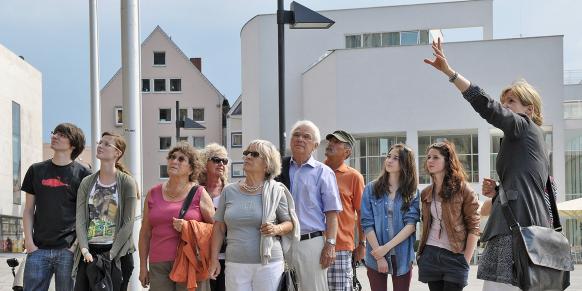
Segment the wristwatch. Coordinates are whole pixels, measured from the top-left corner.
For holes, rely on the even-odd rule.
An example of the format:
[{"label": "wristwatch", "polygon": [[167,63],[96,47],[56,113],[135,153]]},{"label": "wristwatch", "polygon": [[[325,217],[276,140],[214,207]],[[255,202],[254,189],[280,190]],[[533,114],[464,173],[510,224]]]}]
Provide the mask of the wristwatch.
[{"label": "wristwatch", "polygon": [[336,240],[331,238],[327,238],[329,239],[325,239],[327,240],[325,241],[331,245],[335,246],[336,244]]},{"label": "wristwatch", "polygon": [[363,245],[361,246],[366,247],[366,242],[367,241],[364,240],[360,241],[360,245]]}]

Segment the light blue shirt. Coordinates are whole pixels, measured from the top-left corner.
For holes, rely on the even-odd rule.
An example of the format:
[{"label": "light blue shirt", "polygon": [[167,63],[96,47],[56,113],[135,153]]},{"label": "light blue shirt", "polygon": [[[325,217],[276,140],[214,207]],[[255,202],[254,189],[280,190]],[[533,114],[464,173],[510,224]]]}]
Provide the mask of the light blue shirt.
[{"label": "light blue shirt", "polygon": [[332,211],[342,211],[342,207],[335,175],[333,171],[326,165],[310,157],[308,161],[301,165],[299,165],[291,158],[289,169],[289,174],[291,189],[291,193],[295,203],[296,212],[300,223],[301,234],[305,234],[317,231],[326,231],[325,212]]}]

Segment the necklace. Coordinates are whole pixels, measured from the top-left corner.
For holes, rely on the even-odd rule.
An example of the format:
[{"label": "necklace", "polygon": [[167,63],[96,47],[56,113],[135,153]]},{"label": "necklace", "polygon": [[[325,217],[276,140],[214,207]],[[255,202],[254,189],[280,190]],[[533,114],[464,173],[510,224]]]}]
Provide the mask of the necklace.
[{"label": "necklace", "polygon": [[248,186],[250,185],[246,184],[246,181],[241,181],[240,184],[240,188],[245,191],[251,193],[257,192],[258,191],[263,188],[263,184],[262,183],[256,186]]},{"label": "necklace", "polygon": [[436,198],[435,194],[435,190],[434,187],[432,192],[434,208],[436,215],[436,221],[437,219],[439,223],[439,227],[438,238],[440,241],[442,230],[442,201],[441,204],[441,213],[440,217],[439,217]]},{"label": "necklace", "polygon": [[173,196],[172,194],[171,196],[169,189],[169,184],[167,181],[164,185],[164,193],[168,198],[173,199],[177,198],[180,194],[182,194],[187,187],[190,183],[189,182],[184,184],[185,185],[181,187],[179,191],[175,191]]}]

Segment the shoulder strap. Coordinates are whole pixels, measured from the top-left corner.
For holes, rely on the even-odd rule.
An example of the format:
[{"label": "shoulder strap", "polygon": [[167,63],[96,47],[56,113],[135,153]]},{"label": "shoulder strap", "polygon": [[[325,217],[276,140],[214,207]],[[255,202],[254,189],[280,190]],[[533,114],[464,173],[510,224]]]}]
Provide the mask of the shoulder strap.
[{"label": "shoulder strap", "polygon": [[546,184],[547,191],[549,198],[548,196],[550,203],[550,211],[552,214],[553,226],[554,230],[559,231],[563,230],[562,229],[562,228],[555,198],[554,188],[553,187],[551,177],[548,177]]},{"label": "shoulder strap", "polygon": [[197,191],[199,187],[199,185],[196,185],[191,188],[188,194],[188,195],[184,201],[182,206],[178,217],[179,219],[183,219],[186,213],[187,212],[195,194]]},{"label": "shoulder strap", "polygon": [[516,227],[519,227],[519,224],[514,215],[511,209],[506,196],[504,189],[500,183],[498,192],[499,191],[497,196],[499,197],[501,204],[503,214],[508,224],[510,229],[512,230]]}]

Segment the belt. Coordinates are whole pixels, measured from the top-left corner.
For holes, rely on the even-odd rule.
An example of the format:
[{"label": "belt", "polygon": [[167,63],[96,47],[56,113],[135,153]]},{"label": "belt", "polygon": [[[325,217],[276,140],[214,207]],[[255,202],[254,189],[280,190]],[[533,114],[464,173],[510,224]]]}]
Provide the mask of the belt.
[{"label": "belt", "polygon": [[323,232],[321,231],[310,232],[312,233],[302,234],[300,237],[300,239],[301,241],[306,240],[317,237],[323,236]]}]

